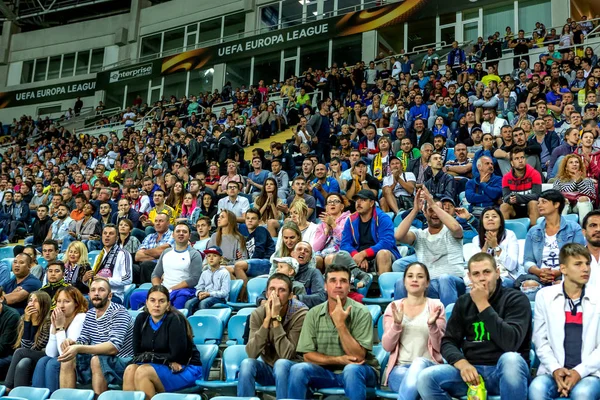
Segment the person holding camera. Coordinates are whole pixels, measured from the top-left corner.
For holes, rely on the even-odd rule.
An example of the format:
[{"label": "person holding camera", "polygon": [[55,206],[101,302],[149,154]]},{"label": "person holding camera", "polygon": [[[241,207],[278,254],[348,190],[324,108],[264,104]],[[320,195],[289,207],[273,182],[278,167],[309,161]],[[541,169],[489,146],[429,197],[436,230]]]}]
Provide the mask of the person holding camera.
[{"label": "person holding camera", "polygon": [[533,46],[532,41],[524,37],[524,30],[519,30],[518,37],[512,40],[509,45],[509,48],[512,48],[515,56],[521,56],[513,58],[513,68],[515,69],[519,68],[520,61],[525,60],[529,66],[529,51]]}]

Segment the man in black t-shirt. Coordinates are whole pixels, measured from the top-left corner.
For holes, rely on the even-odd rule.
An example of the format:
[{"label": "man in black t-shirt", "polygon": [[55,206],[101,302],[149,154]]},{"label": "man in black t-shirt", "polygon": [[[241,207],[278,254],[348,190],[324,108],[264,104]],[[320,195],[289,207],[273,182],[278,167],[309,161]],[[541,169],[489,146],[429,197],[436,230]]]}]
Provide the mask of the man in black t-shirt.
[{"label": "man in black t-shirt", "polygon": [[509,47],[513,49],[515,56],[522,55],[521,57],[515,57],[513,60],[513,65],[514,69],[517,69],[521,60],[525,60],[529,64],[529,58],[528,54],[531,47],[532,49],[533,44],[530,39],[526,39],[524,36],[524,31],[519,29],[518,37],[514,39],[510,42]]}]

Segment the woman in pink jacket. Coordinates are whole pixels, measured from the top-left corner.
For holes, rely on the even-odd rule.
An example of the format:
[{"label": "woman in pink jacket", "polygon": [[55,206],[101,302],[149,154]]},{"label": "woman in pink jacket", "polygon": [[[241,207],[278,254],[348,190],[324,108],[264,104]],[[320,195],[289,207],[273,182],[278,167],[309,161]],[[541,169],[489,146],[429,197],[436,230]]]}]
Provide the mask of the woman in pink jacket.
[{"label": "woman in pink jacket", "polygon": [[408,296],[403,299],[392,302],[386,309],[384,316],[384,333],[382,339],[383,348],[390,353],[389,359],[385,373],[385,382],[393,392],[398,392],[398,400],[415,400],[419,398],[417,387],[417,381],[419,373],[426,368],[443,362],[440,351],[442,338],[446,327],[445,313],[443,304],[438,300],[427,298],[426,292],[430,282],[430,276],[427,267],[419,262],[409,264],[404,275],[404,283]]},{"label": "woman in pink jacket", "polygon": [[318,269],[324,272],[326,267],[332,262],[333,256],[339,252],[342,234],[346,220],[350,215],[349,211],[344,212],[345,205],[341,194],[332,192],[327,195],[326,199],[325,212],[319,216],[321,222],[318,226],[311,244],[315,253]]}]

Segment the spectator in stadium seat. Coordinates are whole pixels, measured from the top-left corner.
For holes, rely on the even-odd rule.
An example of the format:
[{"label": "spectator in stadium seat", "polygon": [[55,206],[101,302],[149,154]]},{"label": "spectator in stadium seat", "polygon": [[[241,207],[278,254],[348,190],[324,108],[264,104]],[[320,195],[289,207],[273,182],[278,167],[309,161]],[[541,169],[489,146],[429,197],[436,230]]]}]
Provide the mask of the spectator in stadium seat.
[{"label": "spectator in stadium seat", "polygon": [[7,305],[5,301],[5,291],[0,287],[0,376],[4,377],[11,362],[12,356],[14,352],[14,342],[17,335],[17,330],[19,323],[20,315],[15,309]]},{"label": "spectator in stadium seat", "polygon": [[487,108],[483,110],[483,121],[481,127],[483,133],[492,133],[496,139],[501,136],[501,128],[509,123],[504,119],[497,116],[496,113],[497,113],[495,108]]},{"label": "spectator in stadium seat", "polygon": [[533,124],[533,128],[534,136],[528,140],[528,144],[538,144],[542,149],[540,156],[540,160],[543,170],[546,171],[550,163],[550,157],[554,149],[560,145],[560,139],[556,133],[557,132],[547,132],[546,124],[543,119],[538,117]]},{"label": "spectator in stadium seat", "polygon": [[167,288],[161,285],[155,285],[147,291],[144,310],[136,318],[133,329],[133,358],[130,365],[125,370],[123,380],[123,391],[143,391],[149,399],[158,393],[178,391],[193,386],[198,379],[202,379],[202,369],[200,355],[193,341],[192,329],[186,319],[179,311],[175,310],[169,300],[169,292]]},{"label": "spectator in stadium seat", "polygon": [[290,208],[295,201],[302,200],[305,202],[308,208],[306,217],[307,221],[313,222],[316,218],[315,212],[316,208],[316,199],[311,195],[312,191],[308,192],[309,188],[310,182],[300,175],[294,178],[292,185],[292,193],[287,199],[286,204],[279,205],[278,208],[286,215],[290,213]]},{"label": "spectator in stadium seat", "polygon": [[4,288],[4,303],[15,309],[18,313],[22,315],[26,307],[29,294],[41,289],[41,281],[35,277],[30,273],[33,262],[31,258],[28,254],[22,253],[15,256],[12,267],[12,271],[14,275],[6,284]]},{"label": "spectator in stadium seat", "polygon": [[229,296],[231,279],[229,270],[222,263],[223,252],[219,246],[209,245],[204,252],[207,262],[208,268],[204,269],[201,274],[195,289],[195,297],[189,300],[185,305],[191,315],[198,309],[210,309],[214,304],[226,303]]},{"label": "spectator in stadium seat", "polygon": [[[402,221],[395,232],[395,240],[412,246],[416,249],[416,260],[428,266],[431,278],[428,295],[433,298],[439,298],[445,306],[456,301],[457,298],[465,292],[465,285],[462,278],[464,273],[464,262],[462,250],[463,232],[461,225],[453,216],[448,214],[442,207],[442,202],[434,200],[426,188],[418,189],[415,199],[415,205]],[[427,221],[428,228],[419,230],[409,230],[417,214],[421,209]],[[406,291],[401,281],[397,281],[395,291],[395,299],[400,299],[406,297]],[[402,269],[400,260],[393,270]]]},{"label": "spectator in stadium seat", "polygon": [[577,151],[580,137],[579,136],[579,130],[576,128],[571,128],[566,131],[564,136],[564,140],[562,144],[555,148],[552,152],[550,160],[548,166],[548,178],[552,178],[557,175],[560,164],[564,157]]},{"label": "spectator in stadium seat", "polygon": [[416,262],[409,265],[403,279],[403,284],[407,291],[407,298],[394,301],[387,306],[383,317],[384,331],[381,341],[383,348],[391,354],[385,371],[384,384],[388,385],[393,392],[398,393],[400,399],[418,399],[417,382],[418,376],[422,370],[430,366],[443,363],[440,351],[441,340],[446,328],[446,321],[444,307],[439,300],[427,298],[426,293],[430,281],[429,272],[424,264]]},{"label": "spectator in stadium seat", "polygon": [[416,179],[416,184],[422,184],[432,176],[431,169],[429,162],[434,150],[434,147],[432,143],[424,143],[420,148],[420,156],[418,159],[414,159],[410,161],[405,171],[412,172]]},{"label": "spectator in stadium seat", "polygon": [[414,121],[413,128],[407,133],[407,137],[410,138],[414,147],[421,148],[424,143],[431,143],[433,146],[433,135],[431,131],[425,128],[425,124],[423,119],[419,118]]},{"label": "spectator in stadium seat", "polygon": [[315,253],[317,267],[322,273],[331,262],[332,256],[339,252],[341,244],[343,230],[347,219],[350,215],[350,211],[344,211],[344,197],[338,193],[330,193],[326,198],[326,207],[324,213],[320,216],[321,222],[318,226],[312,242],[312,247]]},{"label": "spectator in stadium seat", "polygon": [[230,181],[227,185],[227,196],[220,199],[217,206],[219,211],[226,210],[232,212],[236,216],[237,222],[242,223],[245,221],[245,214],[249,207],[249,203],[248,199],[239,195],[242,184],[241,182]]},{"label": "spectator in stadium seat", "polygon": [[65,267],[62,261],[57,260],[47,265],[46,270],[46,275],[45,284],[39,290],[47,293],[52,301],[52,305],[51,309],[54,310],[56,305],[55,296],[57,292],[60,288],[69,286],[69,284],[65,282],[64,277]]},{"label": "spectator in stadium seat", "polygon": [[289,193],[289,177],[286,171],[282,171],[282,163],[280,159],[273,159],[271,162],[271,172],[269,173],[269,177],[274,179],[277,183],[278,192],[278,198],[286,201]]},{"label": "spectator in stadium seat", "polygon": [[555,180],[553,184],[553,188],[561,192],[567,201],[563,214],[574,213],[579,215],[579,221],[583,221],[584,217],[594,208],[593,202],[597,199],[597,191],[594,180],[586,177],[586,173],[583,161],[577,154],[569,154],[563,158]]},{"label": "spectator in stadium seat", "polygon": [[156,232],[145,237],[135,256],[135,263],[133,267],[134,279],[135,283],[142,283],[151,282],[151,275],[156,265],[157,260],[165,249],[174,245],[174,240],[172,236],[172,232],[169,228],[169,217],[165,214],[158,214],[155,219],[154,227]]},{"label": "spectator in stadium seat", "polygon": [[600,350],[600,335],[598,335],[599,315],[596,311],[596,293],[593,286],[589,286],[591,254],[583,245],[568,242],[559,252],[560,269],[563,277],[562,283],[540,290],[536,296],[533,340],[540,363],[536,376],[529,388],[529,399],[536,400],[564,397],[575,399],[585,399],[598,398],[600,394],[600,382],[598,378],[600,367],[596,355]]},{"label": "spectator in stadium seat", "polygon": [[446,173],[455,177],[470,178],[472,175],[472,159],[468,157],[467,150],[467,144],[460,142],[455,144],[454,149],[455,160],[447,160],[445,163],[444,169]]},{"label": "spectator in stadium seat", "polygon": [[510,151],[511,164],[512,168],[510,172],[502,177],[502,194],[503,202],[500,207],[501,212],[506,220],[516,218],[522,218],[529,217],[531,226],[535,225],[539,216],[538,205],[538,200],[541,190],[542,181],[540,173],[526,163],[525,152],[525,148],[516,146]]},{"label": "spectator in stadium seat", "polygon": [[528,53],[530,49],[534,46],[530,39],[526,39],[524,35],[526,33],[522,29],[518,31],[518,37],[512,40],[509,44],[509,48],[513,49],[513,52],[516,57],[513,58],[513,68],[515,69],[519,68],[520,61],[523,60],[529,64],[530,62]]},{"label": "spectator in stadium seat", "polygon": [[[379,365],[372,352],[372,324],[368,310],[360,304],[348,298],[351,274],[347,267],[334,265],[328,268],[326,275],[328,300],[307,313],[296,351],[304,354],[304,362],[292,365],[289,371],[288,397],[298,399],[305,398],[308,387],[343,387],[346,396],[352,400],[365,398],[367,387],[375,387],[378,378]],[[341,372],[339,366],[344,366]]]},{"label": "spectator in stadium seat", "polygon": [[255,382],[264,385],[276,385],[276,398],[286,398],[288,389],[288,374],[291,363],[302,360],[295,352],[308,308],[293,296],[292,289],[292,281],[284,274],[276,273],[269,277],[266,291],[268,298],[264,304],[253,312],[249,319],[249,339],[246,345],[247,358],[241,363],[238,384],[237,395],[241,397],[255,396]]},{"label": "spectator in stadium seat", "polygon": [[399,158],[390,155],[389,160],[389,164],[391,168],[391,175],[384,177],[382,184],[382,198],[380,198],[380,203],[382,210],[396,214],[401,210],[407,210],[413,207],[414,203],[414,193],[416,182],[416,178],[412,172],[403,172],[403,165]]},{"label": "spectator in stadium seat", "polygon": [[455,180],[453,176],[443,171],[443,158],[441,154],[437,153],[433,153],[429,160],[429,166],[431,173],[429,179],[425,180],[424,185],[434,197],[439,198],[446,197],[455,198],[456,195],[455,190]]},{"label": "spectator in stadium seat", "polygon": [[219,246],[222,250],[223,265],[227,265],[228,270],[233,274],[233,266],[236,261],[247,259],[247,251],[245,238],[240,232],[238,228],[237,218],[233,212],[227,210],[223,210],[219,212],[217,219],[217,230],[212,235],[206,247]]},{"label": "spectator in stadium seat", "polygon": [[107,224],[102,231],[102,243],[103,247],[98,255],[92,268],[93,276],[106,278],[111,286],[112,298],[113,302],[124,302],[124,287],[132,283],[132,259],[131,255],[117,244],[118,235],[118,227],[112,224]]},{"label": "spectator in stadium seat", "polygon": [[91,285],[90,292],[90,299],[94,307],[87,311],[81,332],[76,341],[70,338],[65,339],[62,346],[63,352],[57,359],[61,363],[60,374],[60,388],[75,388],[79,384],[91,384],[96,396],[108,390],[108,384],[121,384],[124,372],[133,355],[133,319],[123,306],[112,301],[112,295],[109,282],[105,278],[95,277]]},{"label": "spectator in stadium seat", "polygon": [[34,235],[26,237],[24,243],[27,244],[31,244],[37,248],[41,248],[42,243],[46,238],[51,228],[53,221],[48,215],[48,206],[44,204],[40,204],[37,209],[37,214],[31,227],[31,231]]},{"label": "spectator in stadium seat", "polygon": [[476,165],[479,175],[467,181],[465,191],[466,198],[469,203],[469,211],[477,217],[480,217],[482,210],[487,207],[497,205],[502,197],[502,178],[494,173],[494,164],[492,158],[486,156],[482,156],[477,161]]},{"label": "spectator in stadium seat", "polygon": [[327,169],[326,164],[320,163],[315,166],[315,179],[310,184],[310,188],[312,188],[312,195],[315,199],[317,208],[313,213],[316,220],[317,214],[317,210],[323,212],[326,207],[325,200],[329,193],[340,193],[340,187],[336,179],[330,176],[327,176]]},{"label": "spectator in stadium seat", "polygon": [[275,244],[268,230],[264,227],[259,225],[261,215],[259,210],[252,208],[246,213],[245,222],[245,227],[247,231],[246,240],[246,245],[249,259],[245,260],[236,261],[234,265],[234,272],[236,279],[242,279],[243,285],[240,296],[240,301],[247,302],[247,295],[245,288],[249,276],[253,277],[268,274],[271,266],[270,258],[275,251]]},{"label": "spectator in stadium seat", "polygon": [[597,283],[600,279],[599,265],[598,260],[600,260],[600,210],[594,210],[589,213],[586,216],[583,220],[581,225],[583,230],[583,234],[586,241],[586,246],[590,252],[591,256],[591,265],[590,280],[588,283],[589,287],[596,287]]},{"label": "spectator in stadium seat", "polygon": [[375,206],[377,199],[376,195],[370,190],[361,190],[354,197],[356,212],[349,217],[344,226],[340,249],[348,252],[360,268],[367,272],[374,271],[380,275],[391,270],[392,263],[400,257],[392,234],[393,230],[393,223],[390,217]]},{"label": "spectator in stadium seat", "polygon": [[559,259],[559,251],[565,244],[574,242],[586,245],[581,228],[577,222],[568,220],[561,215],[566,203],[564,196],[557,190],[551,189],[545,191],[540,194],[538,202],[539,215],[545,218],[528,231],[524,251],[524,264],[525,274],[520,276],[515,285],[527,294],[532,301],[536,292],[542,287],[551,285],[560,279],[561,273]]},{"label": "spectator in stadium seat", "polygon": [[[174,227],[173,237],[175,242],[174,247],[165,249],[160,257],[152,274],[151,280],[153,286],[161,285],[165,287],[170,291],[169,300],[172,306],[178,309],[183,309],[187,301],[195,296],[196,291],[195,289],[202,271],[202,256],[199,252],[192,248],[189,242],[191,230],[188,224],[181,222]],[[137,311],[144,302],[147,293],[141,292],[134,292],[130,298],[130,308]]]},{"label": "spectator in stadium seat", "polygon": [[482,378],[490,395],[500,395],[504,398],[518,398],[527,393],[528,383],[530,374],[528,366],[532,329],[530,304],[526,296],[511,289],[503,289],[495,260],[490,254],[478,253],[469,260],[468,271],[473,287],[469,294],[462,295],[456,303],[446,327],[446,333],[442,340],[441,353],[448,364],[433,366],[423,371],[419,376],[417,385],[420,396],[425,399],[445,399],[450,396],[461,397],[467,394],[468,385],[479,385]]},{"label": "spectator in stadium seat", "polygon": [[28,295],[26,308],[18,324],[18,332],[13,347],[16,348],[9,367],[4,384],[9,391],[16,387],[23,386],[30,386],[33,370],[37,361],[45,355],[44,350],[49,340],[50,326],[50,319],[52,300],[48,294],[44,291],[36,291]]},{"label": "spectator in stadium seat", "polygon": [[98,240],[100,237],[102,228],[100,222],[92,216],[96,210],[96,206],[92,203],[88,203],[83,206],[84,214],[84,218],[78,221],[72,221],[69,227],[68,235],[65,236],[62,241],[62,251],[65,252],[71,242],[75,240],[82,241],[86,246],[89,241]]},{"label": "spectator in stadium seat", "polygon": [[59,389],[60,362],[56,358],[63,353],[62,344],[66,339],[76,340],[80,335],[88,308],[88,302],[83,296],[79,290],[72,286],[66,286],[58,289],[56,296],[56,307],[52,313],[49,340],[45,350],[45,356],[38,361],[35,367],[32,380],[32,387],[48,388],[51,393]]}]

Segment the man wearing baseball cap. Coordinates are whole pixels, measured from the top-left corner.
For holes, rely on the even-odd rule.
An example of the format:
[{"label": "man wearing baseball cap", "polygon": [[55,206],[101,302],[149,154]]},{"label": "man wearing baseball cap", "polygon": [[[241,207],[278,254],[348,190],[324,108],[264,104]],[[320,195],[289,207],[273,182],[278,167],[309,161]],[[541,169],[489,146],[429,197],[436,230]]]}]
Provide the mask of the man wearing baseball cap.
[{"label": "man wearing baseball cap", "polygon": [[352,198],[355,202],[356,211],[346,221],[342,235],[341,250],[347,251],[361,269],[368,272],[373,270],[379,274],[390,272],[392,263],[400,257],[393,234],[394,226],[391,218],[375,205],[377,199],[372,190],[361,190]]},{"label": "man wearing baseball cap", "polygon": [[190,316],[198,309],[207,309],[218,303],[226,303],[229,296],[230,286],[230,273],[221,262],[223,253],[220,247],[216,246],[212,246],[203,251],[209,267],[203,271],[196,287],[196,297],[186,303],[186,307],[189,311]]}]

